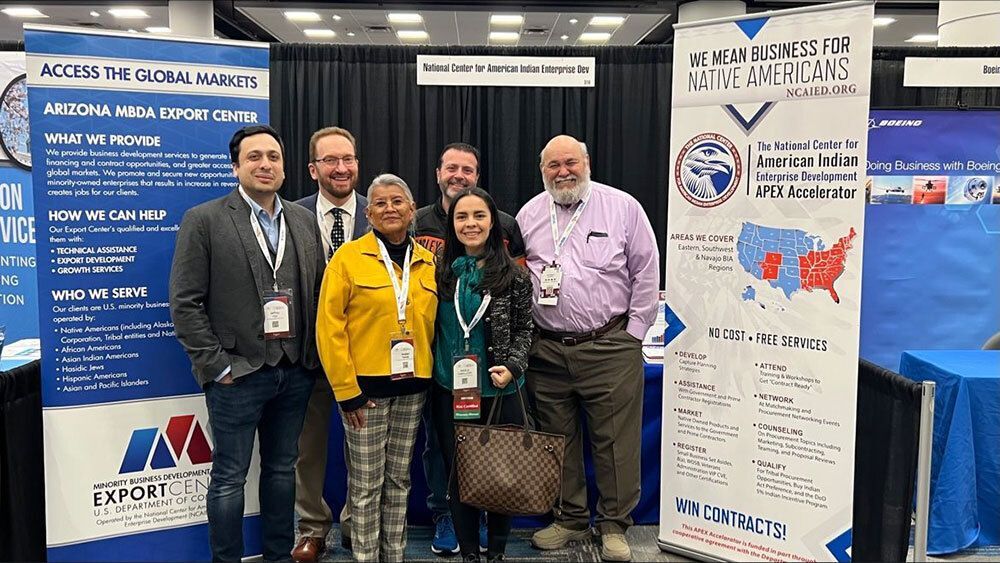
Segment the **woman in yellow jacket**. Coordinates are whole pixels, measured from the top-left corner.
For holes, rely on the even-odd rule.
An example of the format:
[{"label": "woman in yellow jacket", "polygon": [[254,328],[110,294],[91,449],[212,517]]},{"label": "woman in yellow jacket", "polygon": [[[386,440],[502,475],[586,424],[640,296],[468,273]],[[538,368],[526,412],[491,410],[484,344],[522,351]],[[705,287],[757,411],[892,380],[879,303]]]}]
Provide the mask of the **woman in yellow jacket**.
[{"label": "woman in yellow jacket", "polygon": [[416,209],[411,192],[403,179],[391,174],[381,174],[369,186],[367,216],[374,231],[340,247],[327,266],[320,293],[317,326],[317,342],[322,364],[343,416],[348,452],[348,481],[352,520],[352,549],[356,561],[402,561],[405,544],[406,507],[410,486],[409,465],[432,372],[432,344],[437,307],[434,256],[408,235]]}]

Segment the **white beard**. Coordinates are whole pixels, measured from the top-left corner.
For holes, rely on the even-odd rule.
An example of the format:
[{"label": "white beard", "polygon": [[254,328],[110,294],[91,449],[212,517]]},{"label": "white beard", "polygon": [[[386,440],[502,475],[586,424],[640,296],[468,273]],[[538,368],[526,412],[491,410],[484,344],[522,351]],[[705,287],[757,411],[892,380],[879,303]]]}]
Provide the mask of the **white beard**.
[{"label": "white beard", "polygon": [[580,201],[590,184],[590,177],[589,170],[584,173],[582,178],[578,177],[575,187],[571,188],[556,189],[555,182],[550,182],[543,177],[543,184],[545,189],[557,204],[564,205],[572,205]]}]

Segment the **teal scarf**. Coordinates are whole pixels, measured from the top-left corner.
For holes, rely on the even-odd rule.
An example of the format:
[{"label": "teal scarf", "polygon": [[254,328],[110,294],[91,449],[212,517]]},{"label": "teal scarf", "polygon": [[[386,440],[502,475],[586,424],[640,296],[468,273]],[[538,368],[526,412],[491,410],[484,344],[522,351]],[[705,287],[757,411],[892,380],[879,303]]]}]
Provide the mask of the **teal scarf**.
[{"label": "teal scarf", "polygon": [[477,290],[482,278],[482,270],[476,266],[477,257],[471,256],[463,256],[456,259],[451,266],[456,278],[462,283],[456,283],[456,290],[458,294],[458,301],[461,308],[462,317],[466,322],[470,322],[477,311],[482,302],[482,297]]}]

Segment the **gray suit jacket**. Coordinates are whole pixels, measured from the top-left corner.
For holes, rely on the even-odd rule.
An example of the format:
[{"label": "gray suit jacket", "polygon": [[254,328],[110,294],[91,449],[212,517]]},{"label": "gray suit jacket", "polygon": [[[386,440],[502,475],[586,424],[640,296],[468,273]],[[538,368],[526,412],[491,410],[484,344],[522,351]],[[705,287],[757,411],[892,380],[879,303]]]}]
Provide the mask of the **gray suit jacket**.
[{"label": "gray suit jacket", "polygon": [[[232,377],[237,378],[260,369],[265,360],[265,342],[263,338],[262,293],[266,288],[257,286],[262,272],[268,268],[249,222],[250,209],[235,189],[226,196],[200,204],[185,213],[177,237],[170,279],[169,302],[177,337],[191,359],[193,372],[200,385],[213,381],[230,365]],[[301,343],[301,364],[310,371],[319,365],[315,342],[315,324],[317,303],[324,267],[322,244],[314,216],[301,207],[282,200],[283,218],[293,241],[299,266],[298,285],[294,294],[305,313],[298,322],[298,337]]]},{"label": "gray suit jacket", "polygon": [[[355,240],[367,233],[369,229],[369,225],[365,210],[368,204],[368,200],[359,193],[356,193],[357,204],[356,205],[356,216],[354,220],[353,232],[350,240]],[[300,199],[295,202],[309,210],[312,214],[315,222],[317,204],[318,192],[304,198]]]}]

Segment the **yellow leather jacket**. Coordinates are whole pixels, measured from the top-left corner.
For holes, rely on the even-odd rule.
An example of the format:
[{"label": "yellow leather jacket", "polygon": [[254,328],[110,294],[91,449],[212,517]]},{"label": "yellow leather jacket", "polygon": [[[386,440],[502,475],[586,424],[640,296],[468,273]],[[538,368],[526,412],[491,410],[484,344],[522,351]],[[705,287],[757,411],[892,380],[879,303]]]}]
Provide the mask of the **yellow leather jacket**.
[{"label": "yellow leather jacket", "polygon": [[[389,335],[399,332],[394,291],[381,257],[375,235],[370,232],[360,238],[345,244],[338,250],[326,267],[319,298],[317,325],[317,343],[321,362],[338,403],[360,396],[362,392],[358,382],[358,377],[390,377]],[[406,311],[406,327],[413,339],[415,360],[415,377],[424,379],[432,377],[432,343],[438,302],[433,254],[412,240],[411,273]],[[401,280],[402,269],[393,263],[397,279]]]}]

